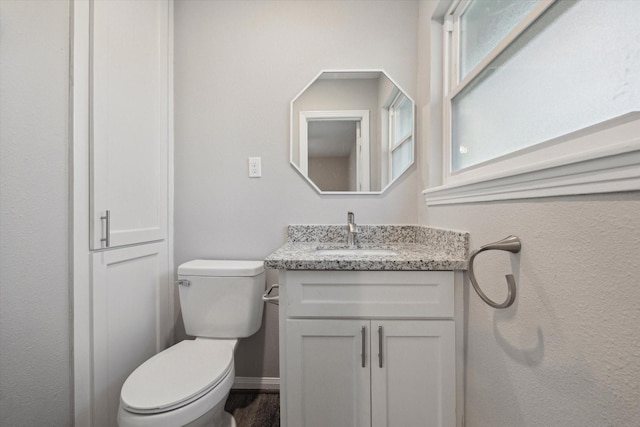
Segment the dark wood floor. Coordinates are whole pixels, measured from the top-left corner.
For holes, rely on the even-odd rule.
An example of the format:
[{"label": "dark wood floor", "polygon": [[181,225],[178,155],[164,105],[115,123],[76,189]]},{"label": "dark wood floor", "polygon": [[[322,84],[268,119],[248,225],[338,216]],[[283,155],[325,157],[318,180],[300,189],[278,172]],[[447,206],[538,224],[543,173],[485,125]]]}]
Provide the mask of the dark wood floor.
[{"label": "dark wood floor", "polygon": [[237,423],[237,427],[280,427],[279,393],[275,392],[264,392],[237,390],[232,390],[226,403],[225,410],[233,415]]}]

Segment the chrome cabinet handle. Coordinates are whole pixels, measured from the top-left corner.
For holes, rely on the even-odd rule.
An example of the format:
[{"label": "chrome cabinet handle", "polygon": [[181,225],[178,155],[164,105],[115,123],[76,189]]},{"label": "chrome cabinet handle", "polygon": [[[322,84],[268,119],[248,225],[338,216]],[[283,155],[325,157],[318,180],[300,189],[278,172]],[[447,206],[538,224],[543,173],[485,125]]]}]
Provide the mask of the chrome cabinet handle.
[{"label": "chrome cabinet handle", "polygon": [[101,238],[100,241],[105,243],[105,247],[108,248],[110,247],[110,212],[111,211],[107,210],[105,212],[105,216],[101,216],[100,219],[105,221],[105,231],[106,237]]},{"label": "chrome cabinet handle", "polygon": [[362,326],[361,331],[362,348],[361,353],[361,365],[364,369],[366,366],[366,326]]},{"label": "chrome cabinet handle", "polygon": [[279,284],[273,284],[269,289],[268,291],[263,294],[262,299],[263,301],[277,305],[279,305],[279,295],[271,296],[270,295],[275,289],[279,289]]},{"label": "chrome cabinet handle", "polygon": [[378,348],[379,367],[382,368],[383,366],[383,326],[379,325],[381,326],[378,326],[378,334],[379,350]]}]

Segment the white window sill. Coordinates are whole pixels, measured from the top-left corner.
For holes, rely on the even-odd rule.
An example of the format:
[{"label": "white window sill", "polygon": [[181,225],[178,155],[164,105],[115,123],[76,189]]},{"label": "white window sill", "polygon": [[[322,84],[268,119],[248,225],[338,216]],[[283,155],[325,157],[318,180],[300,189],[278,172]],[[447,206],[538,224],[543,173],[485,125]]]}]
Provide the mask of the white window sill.
[{"label": "white window sill", "polygon": [[428,206],[471,203],[495,201],[586,194],[632,191],[640,190],[640,113],[634,112],[592,127],[560,139],[543,144],[540,149],[449,177],[449,182],[444,185],[424,190],[423,195]]}]

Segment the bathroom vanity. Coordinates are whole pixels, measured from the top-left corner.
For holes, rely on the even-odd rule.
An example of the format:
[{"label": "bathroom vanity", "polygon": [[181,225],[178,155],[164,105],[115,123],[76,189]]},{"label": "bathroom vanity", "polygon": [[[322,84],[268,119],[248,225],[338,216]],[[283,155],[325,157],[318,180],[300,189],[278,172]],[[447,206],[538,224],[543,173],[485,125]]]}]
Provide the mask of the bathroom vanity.
[{"label": "bathroom vanity", "polygon": [[279,269],[281,414],[281,426],[456,426],[456,340],[454,292],[455,271],[466,269],[468,234],[417,226],[358,226],[358,245],[346,246],[345,226],[289,226],[288,243],[265,259],[265,267]]}]

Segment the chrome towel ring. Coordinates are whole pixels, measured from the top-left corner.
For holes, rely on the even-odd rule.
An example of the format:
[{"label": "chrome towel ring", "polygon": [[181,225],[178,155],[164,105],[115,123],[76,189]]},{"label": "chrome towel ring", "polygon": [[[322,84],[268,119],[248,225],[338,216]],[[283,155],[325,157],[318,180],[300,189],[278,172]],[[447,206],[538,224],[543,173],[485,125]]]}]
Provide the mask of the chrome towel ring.
[{"label": "chrome towel ring", "polygon": [[505,276],[508,284],[508,294],[506,300],[500,304],[495,302],[490,299],[483,293],[478,284],[474,274],[473,265],[474,258],[481,252],[492,250],[500,250],[517,253],[521,250],[521,243],[518,237],[511,235],[504,239],[499,241],[482,246],[470,254],[468,265],[469,278],[474,288],[482,300],[492,307],[500,309],[510,307],[515,300],[516,294],[516,285],[514,277],[511,273]]}]

